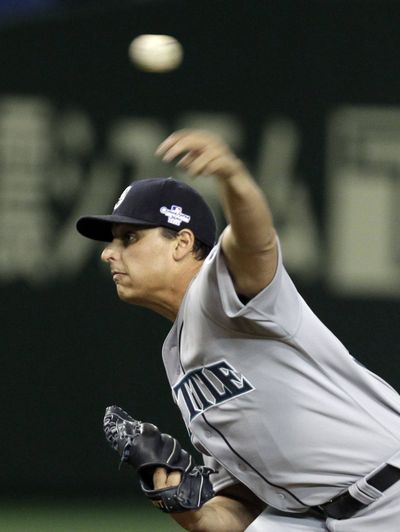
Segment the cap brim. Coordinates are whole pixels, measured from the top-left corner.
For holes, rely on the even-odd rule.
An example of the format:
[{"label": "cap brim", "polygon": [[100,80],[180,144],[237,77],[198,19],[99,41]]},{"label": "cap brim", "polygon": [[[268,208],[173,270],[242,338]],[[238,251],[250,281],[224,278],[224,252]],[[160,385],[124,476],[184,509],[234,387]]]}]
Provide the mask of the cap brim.
[{"label": "cap brim", "polygon": [[102,216],[88,216],[82,217],[77,221],[76,226],[77,229],[80,234],[88,238],[99,241],[110,242],[113,240],[112,225],[117,223],[124,224],[129,224],[143,226],[155,226],[155,224],[125,216],[111,215],[104,215]]}]

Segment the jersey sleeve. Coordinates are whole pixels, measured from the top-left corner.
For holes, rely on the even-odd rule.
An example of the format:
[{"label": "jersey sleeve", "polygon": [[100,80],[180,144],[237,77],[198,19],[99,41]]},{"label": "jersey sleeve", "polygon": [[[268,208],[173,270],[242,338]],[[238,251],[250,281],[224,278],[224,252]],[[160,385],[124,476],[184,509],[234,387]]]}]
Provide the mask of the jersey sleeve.
[{"label": "jersey sleeve", "polygon": [[226,470],[223,466],[218,463],[216,459],[211,456],[203,455],[203,459],[204,465],[211,468],[217,472],[210,474],[210,479],[214,490],[216,494],[222,490],[228,487],[233,485],[238,484],[239,481]]},{"label": "jersey sleeve", "polygon": [[[223,313],[227,320],[233,320],[244,323],[248,322],[257,323],[260,327],[260,332],[264,328],[268,335],[272,334],[281,337],[293,336],[299,325],[301,311],[300,296],[294,284],[290,278],[283,264],[281,247],[278,239],[278,259],[277,268],[273,280],[260,292],[246,303],[242,302],[235,290],[234,284],[226,265],[221,246],[222,236],[205,262],[205,267],[208,271],[203,282],[207,283],[207,287],[203,287],[202,293],[209,294],[206,304],[213,302],[212,291],[218,293]],[[208,311],[211,316],[216,308],[215,302],[208,305]]]}]

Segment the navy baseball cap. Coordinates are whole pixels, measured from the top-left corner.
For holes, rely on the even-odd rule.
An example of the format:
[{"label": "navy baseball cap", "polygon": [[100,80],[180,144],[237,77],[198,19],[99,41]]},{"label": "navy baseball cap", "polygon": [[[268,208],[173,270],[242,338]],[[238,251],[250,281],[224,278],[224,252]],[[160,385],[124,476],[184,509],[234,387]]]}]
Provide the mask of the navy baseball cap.
[{"label": "navy baseball cap", "polygon": [[122,193],[114,207],[112,214],[108,215],[95,215],[81,217],[77,222],[76,226],[79,233],[88,238],[105,242],[113,240],[112,227],[114,223],[132,224],[140,226],[155,227],[165,227],[178,231],[184,228],[191,229],[198,240],[211,247],[215,245],[216,235],[216,224],[212,211],[200,194],[186,183],[170,178],[151,178],[133,181]]}]

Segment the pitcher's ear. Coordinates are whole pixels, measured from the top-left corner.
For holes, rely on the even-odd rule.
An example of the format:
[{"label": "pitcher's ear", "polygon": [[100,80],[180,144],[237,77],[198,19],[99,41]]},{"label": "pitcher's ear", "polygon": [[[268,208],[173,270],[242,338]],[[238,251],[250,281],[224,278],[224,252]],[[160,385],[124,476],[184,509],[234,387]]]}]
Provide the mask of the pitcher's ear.
[{"label": "pitcher's ear", "polygon": [[174,257],[177,261],[183,258],[193,251],[194,243],[195,245],[195,237],[193,233],[190,229],[182,229],[177,233],[176,238],[174,242]]}]

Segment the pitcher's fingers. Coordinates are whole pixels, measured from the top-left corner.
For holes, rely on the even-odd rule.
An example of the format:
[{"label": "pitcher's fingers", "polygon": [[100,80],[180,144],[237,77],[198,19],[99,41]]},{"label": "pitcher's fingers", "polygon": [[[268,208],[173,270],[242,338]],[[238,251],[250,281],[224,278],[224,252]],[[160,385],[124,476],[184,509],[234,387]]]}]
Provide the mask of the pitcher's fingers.
[{"label": "pitcher's fingers", "polygon": [[166,487],[167,485],[167,471],[166,469],[161,467],[157,467],[154,472],[153,475],[153,483],[154,489],[161,489]]},{"label": "pitcher's fingers", "polygon": [[179,485],[181,481],[181,472],[179,471],[173,471],[167,476],[166,486],[170,487]]},{"label": "pitcher's fingers", "polygon": [[190,166],[201,154],[201,152],[196,151],[192,151],[188,153],[187,153],[177,162],[177,166],[184,168],[186,168]]},{"label": "pitcher's fingers", "polygon": [[156,155],[160,156],[164,154],[168,149],[178,141],[185,136],[189,134],[190,130],[184,129],[173,132],[169,135],[158,147],[155,152]]},{"label": "pitcher's fingers", "polygon": [[186,171],[193,176],[208,175],[213,175],[209,172],[210,164],[221,159],[220,155],[216,153],[210,155],[207,151],[207,154],[203,154],[202,156],[196,158],[191,164],[186,167]]},{"label": "pitcher's fingers", "polygon": [[194,153],[200,152],[204,148],[204,144],[200,145],[197,142],[196,146],[193,142],[188,141],[188,139],[182,139],[170,145],[163,153],[162,156],[162,160],[165,162],[170,162],[177,157],[183,154],[196,152]]},{"label": "pitcher's fingers", "polygon": [[211,148],[212,149],[216,147],[216,143],[213,139],[200,134],[192,133],[194,134],[187,134],[183,137],[177,139],[165,145],[160,154],[163,161],[170,162],[181,154],[193,152],[201,153]]}]

